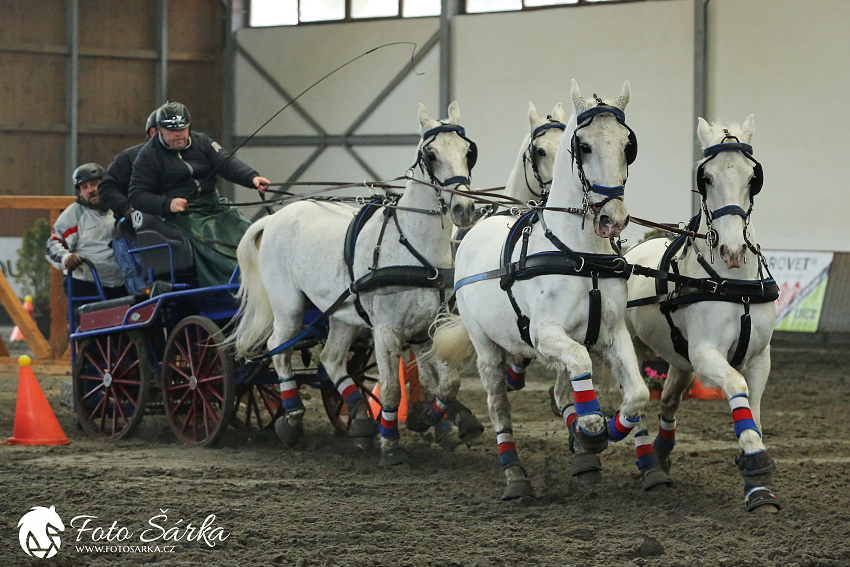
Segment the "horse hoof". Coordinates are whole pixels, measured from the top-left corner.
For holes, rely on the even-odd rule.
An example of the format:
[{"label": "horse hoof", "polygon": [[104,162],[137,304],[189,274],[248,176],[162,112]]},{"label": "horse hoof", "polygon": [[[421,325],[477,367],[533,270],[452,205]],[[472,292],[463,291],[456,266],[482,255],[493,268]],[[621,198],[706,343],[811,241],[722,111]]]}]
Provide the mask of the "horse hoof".
[{"label": "horse hoof", "polygon": [[777,513],[781,508],[779,501],[768,488],[762,488],[751,491],[745,498],[745,507],[748,512],[767,513]]},{"label": "horse hoof", "polygon": [[468,446],[472,444],[484,431],[484,426],[473,413],[464,407],[465,411],[458,413],[455,420],[458,430],[458,436],[460,440]]},{"label": "horse hoof", "polygon": [[379,463],[379,466],[383,467],[387,467],[401,465],[407,461],[407,455],[403,448],[399,447],[395,447],[386,451],[382,451]]},{"label": "horse hoof", "polygon": [[643,490],[655,492],[664,490],[672,485],[673,481],[661,467],[656,468],[654,467],[641,472],[643,476],[642,485]]},{"label": "horse hoof", "polygon": [[582,448],[588,453],[597,454],[602,452],[607,448],[609,439],[609,431],[606,423],[598,433],[590,433],[578,426],[578,419],[570,426],[570,449],[574,451],[574,442],[577,440]]},{"label": "horse hoof", "polygon": [[457,432],[452,428],[450,429],[435,429],[434,441],[444,450],[449,451],[454,451],[455,448],[464,443],[459,437]]},{"label": "horse hoof", "polygon": [[374,437],[353,437],[352,440],[353,444],[359,449],[363,451],[372,451],[375,446],[375,442]]},{"label": "horse hoof", "polygon": [[406,424],[408,430],[419,433],[424,433],[440,421],[440,417],[434,417],[431,411],[431,402],[420,400],[413,404],[413,406],[408,408],[408,412]]},{"label": "horse hoof", "polygon": [[275,421],[274,428],[276,433],[282,442],[288,447],[294,447],[303,436],[304,432],[303,424],[300,419],[294,419],[295,423],[291,423],[286,414]]},{"label": "horse hoof", "polygon": [[602,481],[602,467],[600,459],[596,454],[584,453],[579,453],[574,456],[571,464],[570,473],[579,483],[588,485],[591,484],[596,484]]},{"label": "horse hoof", "polygon": [[501,498],[502,501],[507,501],[517,499],[533,497],[533,489],[529,479],[514,479],[512,480],[508,480],[506,487]]},{"label": "horse hoof", "polygon": [[353,438],[373,438],[377,431],[375,422],[371,419],[367,418],[357,418],[352,420],[348,435]]},{"label": "horse hoof", "polygon": [[558,407],[555,397],[554,392],[555,387],[551,386],[548,391],[549,395],[550,403],[550,408],[553,414],[557,417],[562,417],[561,411]]}]

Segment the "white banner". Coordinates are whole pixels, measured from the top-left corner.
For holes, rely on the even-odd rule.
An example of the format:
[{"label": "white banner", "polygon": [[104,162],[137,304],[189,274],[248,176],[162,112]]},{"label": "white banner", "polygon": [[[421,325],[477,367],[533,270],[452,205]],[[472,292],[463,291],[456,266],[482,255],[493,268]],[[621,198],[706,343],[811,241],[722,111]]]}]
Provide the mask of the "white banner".
[{"label": "white banner", "polygon": [[16,294],[20,297],[32,292],[22,289],[16,278],[18,274],[15,266],[18,259],[18,251],[22,245],[22,237],[0,237],[0,269],[11,285]]},{"label": "white banner", "polygon": [[770,270],[780,288],[780,295],[777,303],[776,330],[802,332],[816,332],[817,330],[827,284],[829,270],[834,254],[830,252],[762,251]]}]

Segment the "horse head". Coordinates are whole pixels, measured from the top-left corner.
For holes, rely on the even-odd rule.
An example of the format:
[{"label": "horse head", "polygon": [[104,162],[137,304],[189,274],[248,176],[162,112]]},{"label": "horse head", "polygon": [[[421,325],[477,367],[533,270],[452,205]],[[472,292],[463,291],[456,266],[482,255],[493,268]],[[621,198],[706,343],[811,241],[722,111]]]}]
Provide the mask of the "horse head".
[{"label": "horse head", "polygon": [[710,124],[702,118],[698,118],[698,135],[705,157],[697,164],[696,179],[708,228],[707,234],[709,246],[717,247],[721,258],[729,269],[742,267],[747,249],[748,223],[754,197],[762,187],[762,167],[752,156],[752,148],[749,144],[754,130],[753,115],[749,115],[742,126],[732,124],[725,126],[718,123]]},{"label": "horse head", "polygon": [[529,108],[528,115],[530,130],[526,159],[531,165],[531,169],[534,179],[527,179],[530,172],[526,171],[526,182],[529,188],[535,179],[541,190],[547,191],[553,180],[555,159],[566,128],[564,111],[560,103],[554,107],[551,114],[545,118],[540,118],[534,104],[529,101]]},{"label": "horse head", "polygon": [[[629,222],[629,214],[622,199],[628,174],[628,167],[637,155],[637,141],[633,131],[626,125],[624,110],[630,98],[630,84],[626,82],[619,97],[614,101],[604,101],[595,95],[589,100],[581,94],[577,82],[573,79],[571,94],[574,107],[574,115],[568,127],[573,127],[571,145],[564,149],[569,152],[571,160],[569,166],[578,182],[585,202],[594,215],[593,220],[594,232],[602,238],[617,237]],[[556,165],[556,179],[560,168]]]},{"label": "horse head", "polygon": [[474,200],[456,192],[464,190],[468,191],[470,187],[470,173],[477,159],[477,145],[465,136],[465,130],[460,125],[460,114],[458,104],[455,100],[448,108],[449,118],[443,121],[435,121],[428,116],[425,106],[420,103],[419,118],[422,134],[419,147],[418,163],[429,177],[432,184],[451,190],[448,206],[453,222],[459,228],[471,227],[475,219]]}]

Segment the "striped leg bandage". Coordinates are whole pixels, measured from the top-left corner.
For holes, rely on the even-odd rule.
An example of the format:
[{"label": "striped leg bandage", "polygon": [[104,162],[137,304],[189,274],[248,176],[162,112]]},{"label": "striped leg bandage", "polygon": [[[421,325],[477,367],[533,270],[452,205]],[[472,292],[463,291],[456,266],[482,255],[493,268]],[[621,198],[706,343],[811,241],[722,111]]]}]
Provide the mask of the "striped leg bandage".
[{"label": "striped leg bandage", "polygon": [[644,471],[653,468],[658,467],[659,463],[654,451],[652,443],[649,438],[648,430],[642,430],[635,433],[635,446],[638,459],[637,464],[640,471]]},{"label": "striped leg bandage", "polygon": [[364,400],[363,395],[359,388],[350,377],[346,375],[339,379],[336,384],[337,390],[344,400],[347,407],[351,411],[360,405]]},{"label": "striped leg bandage", "polygon": [[397,408],[392,408],[384,407],[381,412],[381,417],[379,429],[382,438],[389,439],[399,439],[398,422],[398,415]]},{"label": "striped leg bandage", "polygon": [[506,377],[506,382],[508,391],[515,391],[523,389],[525,385],[526,373],[527,365],[517,364],[511,363],[508,367]]},{"label": "striped leg bandage", "polygon": [[519,464],[518,454],[516,450],[516,445],[513,438],[512,429],[505,429],[497,433],[497,440],[499,448],[500,461],[503,468],[514,463]]},{"label": "striped leg bandage", "polygon": [[592,414],[602,415],[601,408],[596,397],[590,373],[586,373],[575,377],[571,379],[571,384],[574,394],[575,406],[575,410],[579,417]]},{"label": "striped leg bandage", "polygon": [[304,406],[300,396],[299,386],[294,378],[280,383],[281,400],[282,406],[287,413],[294,410],[304,409]]},{"label": "striped leg bandage", "polygon": [[430,406],[428,412],[428,416],[431,421],[436,421],[440,420],[447,415],[448,408],[448,404],[444,403],[437,397],[435,397],[434,400]]},{"label": "striped leg bandage", "polygon": [[668,421],[661,415],[659,430],[653,444],[656,451],[663,451],[667,453],[671,452],[675,446],[676,422],[675,418]]},{"label": "striped leg bandage", "polygon": [[637,426],[640,421],[640,416],[632,418],[626,416],[619,412],[618,412],[614,419],[611,419],[608,424],[609,426],[609,436],[610,440],[616,442],[625,439],[633,429]]},{"label": "striped leg bandage", "polygon": [[732,412],[734,423],[735,436],[739,437],[746,429],[753,429],[761,438],[761,434],[757,427],[752,415],[751,409],[750,409],[747,395],[743,393],[734,396],[728,401]]}]

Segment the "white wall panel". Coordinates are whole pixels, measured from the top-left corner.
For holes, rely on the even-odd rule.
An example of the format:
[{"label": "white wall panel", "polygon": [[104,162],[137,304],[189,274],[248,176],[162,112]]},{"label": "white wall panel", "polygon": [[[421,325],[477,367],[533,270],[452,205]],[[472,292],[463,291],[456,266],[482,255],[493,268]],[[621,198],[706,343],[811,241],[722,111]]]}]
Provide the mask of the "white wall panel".
[{"label": "white wall panel", "polygon": [[850,193],[845,186],[850,115],[842,110],[841,97],[850,90],[850,42],[846,39],[850,21],[850,3],[845,0],[747,0],[711,0],[709,7],[709,119],[741,123],[750,113],[755,116],[754,154],[764,167],[765,185],[757,200],[753,220],[759,242],[771,249],[839,251],[850,251],[850,224],[843,222],[843,216],[850,208]]},{"label": "white wall panel", "polygon": [[[534,102],[540,115],[546,115],[558,101],[563,104],[568,117],[571,113],[570,80],[576,78],[586,98],[595,92],[606,98],[618,96],[626,79],[631,83],[632,98],[626,110],[627,121],[639,140],[639,156],[631,168],[625,200],[632,215],[668,222],[686,220],[690,215],[692,158],[693,42],[693,1],[668,1],[546,10],[529,12],[466,15],[455,20],[455,91],[469,136],[478,143],[480,158],[473,177],[475,187],[504,186],[517,156],[517,149],[528,127],[527,112],[529,101]],[[631,225],[624,235],[634,244],[648,229]]]}]

